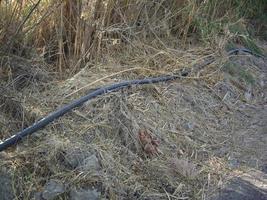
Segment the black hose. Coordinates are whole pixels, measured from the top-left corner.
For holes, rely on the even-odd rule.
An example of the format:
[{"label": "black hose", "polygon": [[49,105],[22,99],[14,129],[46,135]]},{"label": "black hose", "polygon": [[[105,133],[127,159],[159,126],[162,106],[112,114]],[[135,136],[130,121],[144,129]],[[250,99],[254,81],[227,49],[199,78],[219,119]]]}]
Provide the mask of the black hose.
[{"label": "black hose", "polygon": [[264,59],[264,56],[254,52],[248,49],[244,48],[234,48],[236,49],[232,49],[228,51],[228,55],[231,55],[238,54],[239,52],[243,52],[248,53],[254,56]]},{"label": "black hose", "polygon": [[[125,81],[107,86],[102,87],[78,99],[67,105],[66,105],[54,112],[49,114],[49,115],[38,121],[29,127],[21,131],[0,143],[0,151],[2,151],[11,146],[15,144],[19,141],[23,139],[25,137],[35,132],[49,124],[49,123],[62,116],[73,109],[74,108],[80,106],[87,101],[96,97],[100,95],[116,91],[129,86],[136,85],[151,84],[160,82],[164,82],[172,80],[174,80],[183,76],[184,75],[168,75],[166,76],[162,76],[154,78],[139,79],[135,80]],[[228,55],[230,55],[235,54],[241,51],[254,55],[250,50],[246,49],[234,49],[230,51],[229,50]]]},{"label": "black hose", "polygon": [[152,84],[153,83],[163,82],[176,79],[177,78],[181,76],[161,76],[163,77],[151,78],[134,80],[128,81],[124,81],[119,83],[111,84],[113,85],[103,87],[92,92],[87,95],[80,98],[50,114],[44,118],[38,121],[29,127],[14,135],[9,138],[1,143],[0,144],[0,151],[2,151],[18,142],[19,141],[26,136],[31,134],[42,128],[51,122],[68,112],[74,108],[79,106],[83,104],[83,103],[100,95],[116,91],[129,86],[134,85]]}]

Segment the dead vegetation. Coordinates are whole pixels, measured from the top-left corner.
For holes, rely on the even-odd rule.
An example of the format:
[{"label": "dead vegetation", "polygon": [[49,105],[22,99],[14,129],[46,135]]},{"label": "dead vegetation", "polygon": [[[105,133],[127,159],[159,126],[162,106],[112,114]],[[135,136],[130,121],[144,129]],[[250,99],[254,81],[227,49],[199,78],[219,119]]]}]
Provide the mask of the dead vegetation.
[{"label": "dead vegetation", "polygon": [[[259,53],[261,51],[255,44],[255,40],[250,37],[254,35],[264,36],[266,27],[264,10],[266,6],[265,1],[242,1],[228,0],[223,2],[219,1],[193,1],[175,0],[167,1],[163,0],[157,1],[122,1],[110,0],[102,1],[98,0],[88,1],[32,1],[28,3],[21,1],[1,1],[0,7],[1,15],[1,26],[0,39],[2,52],[15,54],[20,56],[27,57],[36,54],[42,57],[45,62],[56,64],[54,68],[59,71],[61,76],[67,72],[73,74],[90,61],[103,61],[107,54],[117,58],[119,53],[127,51],[130,57],[119,59],[123,62],[133,59],[139,59],[155,48],[162,50],[187,48],[195,45],[200,42],[205,42],[208,46],[231,47],[233,42],[242,44]],[[244,18],[252,20],[257,27],[257,31],[252,32],[249,24]]]},{"label": "dead vegetation", "polygon": [[[96,98],[71,112],[2,154],[0,165],[12,174],[12,190],[17,199],[33,199],[38,192],[42,193],[49,180],[56,180],[64,185],[63,191],[55,198],[62,199],[69,199],[73,193],[73,188],[84,189],[92,188],[100,193],[101,199],[208,199],[211,194],[224,183],[228,174],[250,167],[261,168],[264,164],[266,153],[264,138],[258,144],[250,143],[248,148],[241,148],[240,141],[246,138],[243,133],[249,130],[256,138],[263,137],[263,133],[250,130],[251,118],[243,105],[266,105],[266,60],[248,55],[228,57],[224,50],[234,45],[247,47],[258,53],[266,53],[266,47],[258,43],[254,38],[264,33],[266,26],[258,16],[263,15],[265,3],[261,1],[242,1],[237,5],[237,1],[157,1],[72,1],[61,1],[0,1],[0,26],[1,60],[0,71],[1,83],[0,111],[0,139],[5,138],[58,108],[98,87],[122,80],[185,72],[190,68],[190,75],[177,81],[153,85],[130,87],[118,92]],[[259,23],[257,32],[250,33],[250,20]],[[257,159],[256,164],[251,162],[251,157]],[[249,5],[252,9],[244,9]]]},{"label": "dead vegetation", "polygon": [[[63,117],[18,145],[15,150],[8,151],[6,159],[2,164],[10,167],[15,175],[17,198],[32,198],[33,193],[40,191],[48,180],[55,179],[66,184],[66,192],[60,195],[62,199],[69,199],[69,190],[74,187],[83,188],[95,188],[100,191],[102,198],[115,199],[207,199],[210,193],[224,182],[226,175],[232,171],[230,162],[236,149],[235,144],[235,132],[243,128],[249,118],[239,114],[242,104],[240,95],[245,97],[245,92],[223,78],[221,72],[210,71],[205,73],[220,77],[215,81],[210,81],[210,77],[204,78],[186,79],[169,83],[129,88],[122,91],[100,97],[86,104]],[[34,92],[34,87],[28,87],[26,91],[32,90],[31,94],[24,103],[34,110],[39,110],[41,117],[52,111],[56,108],[85,93],[88,89],[117,80],[146,75],[142,70],[124,73],[108,76],[114,72],[114,65],[96,66],[85,69],[63,83],[59,82],[39,93]],[[254,96],[251,101],[265,102],[257,91],[261,89],[260,82],[258,79],[252,89]],[[122,66],[118,71],[124,71],[129,66]],[[94,156],[95,164],[87,162]],[[262,162],[259,157],[258,163],[260,168]],[[95,85],[85,86],[95,81]],[[243,98],[247,103],[251,100]],[[240,82],[245,89],[247,86]],[[231,87],[226,91],[224,87]],[[96,76],[108,78],[101,79]],[[253,72],[261,72],[257,70]]]}]

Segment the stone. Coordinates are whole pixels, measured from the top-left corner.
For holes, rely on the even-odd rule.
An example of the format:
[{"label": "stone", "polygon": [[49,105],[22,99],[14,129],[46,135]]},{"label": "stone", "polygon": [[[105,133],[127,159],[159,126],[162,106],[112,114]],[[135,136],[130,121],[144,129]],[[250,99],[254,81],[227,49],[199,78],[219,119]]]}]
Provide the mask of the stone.
[{"label": "stone", "polygon": [[0,199],[3,200],[10,200],[15,199],[14,192],[12,188],[12,176],[7,172],[6,171],[1,169],[0,172]]},{"label": "stone", "polygon": [[266,200],[267,198],[267,175],[263,172],[256,170],[252,170],[247,173],[245,173],[240,176],[234,177],[224,188],[219,191],[220,192],[211,198],[211,200]]},{"label": "stone", "polygon": [[70,199],[73,200],[99,200],[100,198],[100,194],[101,196],[100,192],[96,192],[98,191],[94,189],[81,189],[75,190],[77,189],[72,189],[70,193]]},{"label": "stone", "polygon": [[46,200],[51,200],[63,193],[65,192],[65,188],[64,183],[63,185],[60,181],[56,180],[49,180],[51,181],[47,182],[42,193],[42,198]]},{"label": "stone", "polygon": [[199,171],[197,169],[196,165],[192,163],[187,159],[184,158],[180,159],[175,158],[171,160],[171,166],[174,171],[180,174],[185,177],[190,178],[188,179],[193,179],[198,176]]},{"label": "stone", "polygon": [[99,161],[95,154],[92,155],[83,160],[82,164],[80,165],[79,169],[83,171],[97,171],[101,168],[100,167]]},{"label": "stone", "polygon": [[36,192],[33,197],[33,200],[43,200],[42,196],[42,192]]},{"label": "stone", "polygon": [[79,149],[74,149],[70,150],[66,153],[65,158],[65,164],[71,169],[75,169],[80,166],[82,165],[84,159],[85,159],[91,155],[92,153],[87,151],[83,151]]}]

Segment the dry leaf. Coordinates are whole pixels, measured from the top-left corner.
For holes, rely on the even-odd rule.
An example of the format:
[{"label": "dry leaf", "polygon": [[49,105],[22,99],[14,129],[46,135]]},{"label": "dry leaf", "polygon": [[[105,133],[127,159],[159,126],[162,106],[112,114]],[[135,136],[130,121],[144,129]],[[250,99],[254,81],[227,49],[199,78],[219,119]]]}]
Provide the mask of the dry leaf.
[{"label": "dry leaf", "polygon": [[144,152],[150,156],[157,155],[159,152],[158,148],[159,144],[159,140],[155,138],[153,138],[151,133],[148,131],[144,129],[141,129],[138,134],[139,140],[143,148]]}]

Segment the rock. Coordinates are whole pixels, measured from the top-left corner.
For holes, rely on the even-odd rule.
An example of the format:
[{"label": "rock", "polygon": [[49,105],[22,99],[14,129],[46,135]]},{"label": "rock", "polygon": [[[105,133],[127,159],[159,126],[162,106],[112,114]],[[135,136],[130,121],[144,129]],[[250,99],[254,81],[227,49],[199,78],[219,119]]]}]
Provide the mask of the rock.
[{"label": "rock", "polygon": [[78,148],[73,148],[75,149],[68,149],[64,158],[65,165],[70,169],[74,169],[79,168],[84,164],[84,160],[89,157],[93,154],[91,151],[87,150],[82,150]]},{"label": "rock", "polygon": [[99,200],[100,198],[100,194],[101,196],[100,192],[96,192],[98,191],[94,189],[95,190],[90,189],[84,190],[86,189],[81,189],[75,190],[77,189],[72,189],[70,193],[70,199],[73,200]]},{"label": "rock", "polygon": [[81,169],[83,171],[91,171],[96,170],[96,171],[100,169],[100,166],[99,161],[95,154],[94,154],[90,156],[83,160],[83,161],[80,167],[78,168]]},{"label": "rock", "polygon": [[182,159],[173,158],[172,160],[171,158],[171,166],[172,170],[173,170],[177,173],[181,174],[181,175],[190,179],[193,179],[198,175],[199,171],[197,169],[196,165],[192,163],[186,159],[182,158]]},{"label": "rock", "polygon": [[36,192],[34,195],[33,200],[43,200],[42,196],[42,192]]},{"label": "rock", "polygon": [[1,169],[0,172],[0,199],[3,200],[10,200],[15,199],[12,187],[12,178],[10,174],[4,170]]},{"label": "rock", "polygon": [[210,199],[213,200],[266,200],[267,198],[267,193],[266,189],[267,185],[267,175],[264,173],[260,171],[255,170],[251,170],[250,172],[242,174],[242,175],[238,177],[234,177],[221,191]]},{"label": "rock", "polygon": [[64,183],[63,185],[60,181],[56,180],[50,180],[44,187],[44,191],[42,193],[42,198],[46,200],[51,200],[58,196],[59,195],[65,192],[65,188]]},{"label": "rock", "polygon": [[97,158],[96,154],[91,151],[86,151],[79,149],[72,149],[68,151],[64,157],[64,164],[67,168],[72,169],[76,169],[82,171],[92,171],[96,170],[96,171],[100,169],[100,166],[98,158]]}]

